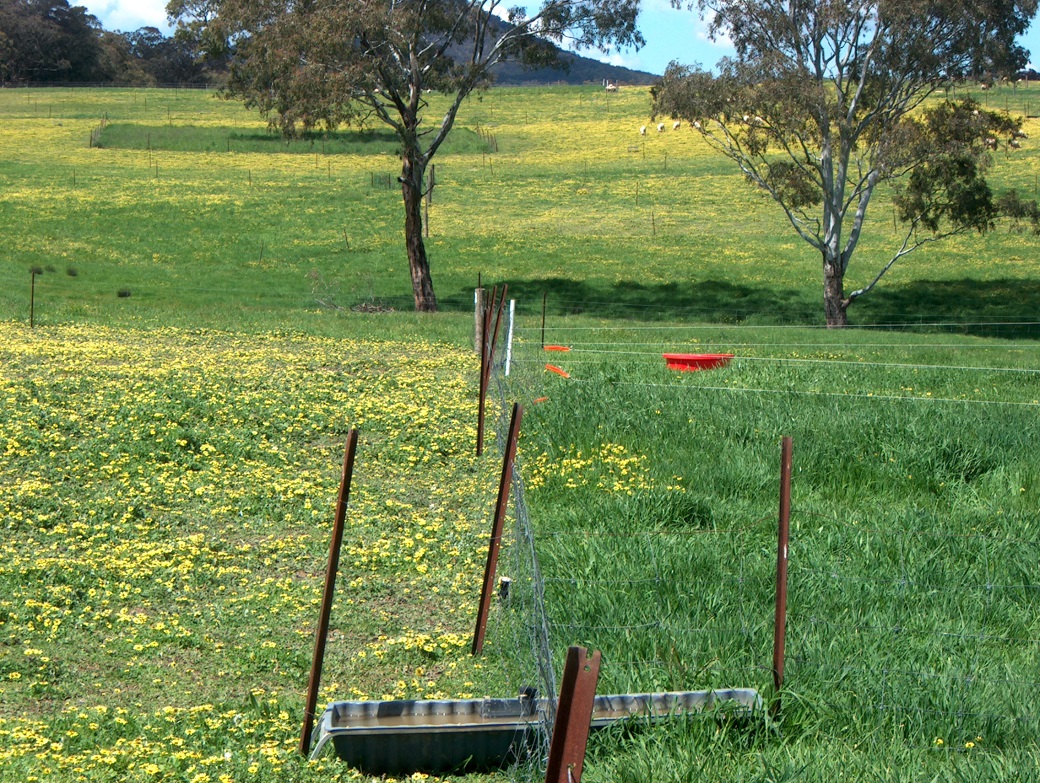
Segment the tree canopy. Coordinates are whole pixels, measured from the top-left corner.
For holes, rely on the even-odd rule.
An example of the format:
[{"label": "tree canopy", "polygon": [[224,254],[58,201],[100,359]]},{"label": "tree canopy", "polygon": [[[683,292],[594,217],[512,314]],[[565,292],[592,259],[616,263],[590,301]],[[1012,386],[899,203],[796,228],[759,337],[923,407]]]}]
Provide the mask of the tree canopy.
[{"label": "tree canopy", "polygon": [[[579,48],[642,44],[636,25],[639,0],[545,0],[530,16],[520,7],[507,10],[501,0],[307,0],[170,0],[167,13],[178,20],[182,33],[201,41],[209,51],[233,53],[226,93],[257,109],[287,136],[315,128],[333,128],[341,124],[381,123],[392,128],[401,143],[401,183],[405,214],[405,239],[416,310],[435,310],[437,305],[422,233],[421,201],[426,191],[426,168],[450,132],[465,97],[491,83],[493,66],[508,59],[532,66],[555,62],[560,42]],[[443,115],[430,122],[426,116],[430,90],[452,96]]]},{"label": "tree canopy", "polygon": [[81,6],[71,7],[66,0],[1,0],[0,5],[0,83],[15,81],[53,82],[64,81],[101,81],[104,77],[100,23]]},{"label": "tree canopy", "polygon": [[[995,198],[984,176],[993,149],[1019,146],[1021,120],[985,110],[971,102],[935,102],[936,94],[955,80],[970,77],[991,79],[1020,70],[1029,54],[1014,42],[1036,13],[1036,0],[822,0],[702,0],[688,5],[708,17],[712,35],[729,37],[738,57],[721,61],[716,73],[672,63],[653,92],[654,112],[689,120],[713,147],[734,161],[752,184],[764,190],[777,202],[800,237],[822,255],[825,315],[828,326],[845,326],[849,304],[872,289],[896,261],[918,247],[955,232],[988,230],[1002,211],[1034,214],[1013,195]],[[907,233],[871,283],[847,294],[843,283],[849,263],[860,242],[869,202],[883,181],[896,187],[896,204]]]}]

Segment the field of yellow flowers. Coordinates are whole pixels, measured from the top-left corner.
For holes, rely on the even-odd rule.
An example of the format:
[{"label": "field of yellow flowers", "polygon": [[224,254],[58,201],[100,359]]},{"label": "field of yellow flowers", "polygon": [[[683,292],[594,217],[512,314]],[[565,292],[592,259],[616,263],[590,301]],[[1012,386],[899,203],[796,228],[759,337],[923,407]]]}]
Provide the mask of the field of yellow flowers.
[{"label": "field of yellow flowers", "polygon": [[497,676],[468,655],[496,481],[494,457],[474,458],[476,362],[471,353],[442,344],[397,344],[281,334],[254,336],[198,331],[57,327],[30,331],[20,324],[0,323],[0,488],[0,769],[7,780],[160,780],[349,779],[355,774],[337,762],[304,763],[295,753],[345,435],[356,426],[361,436],[320,705],[334,698],[423,698],[497,694]]}]

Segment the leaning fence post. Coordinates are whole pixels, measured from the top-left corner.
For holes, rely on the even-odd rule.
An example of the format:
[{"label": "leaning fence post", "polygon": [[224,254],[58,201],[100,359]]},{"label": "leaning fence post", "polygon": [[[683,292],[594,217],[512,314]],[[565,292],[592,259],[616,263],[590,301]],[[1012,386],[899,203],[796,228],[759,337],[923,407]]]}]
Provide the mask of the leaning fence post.
[{"label": "leaning fence post", "polygon": [[490,313],[497,295],[497,286],[492,289],[490,308],[485,304],[484,310],[482,314],[480,375],[478,387],[478,415],[476,452],[477,456],[481,456],[483,452],[483,446],[485,422],[486,398],[486,388],[490,375],[488,367],[491,360],[488,355],[488,348],[490,344],[490,336],[491,320]]},{"label": "leaning fence post", "polygon": [[[483,334],[484,344],[482,351],[481,374],[479,389],[478,414],[477,455],[482,455],[483,451],[484,429],[487,390],[489,385],[492,367],[497,346],[497,342],[503,309],[508,289],[507,285],[503,287],[501,298],[496,301],[497,295],[497,285],[492,290],[490,308],[486,309]],[[496,311],[493,329],[491,315],[492,311]]]},{"label": "leaning fence post", "polygon": [[348,436],[344,457],[339,494],[336,505],[334,522],[327,566],[319,620],[317,629],[299,749],[301,755],[308,756],[326,642],[327,638],[340,551],[342,542],[346,509],[348,503],[358,436],[358,430],[352,429]]},{"label": "leaning fence post", "polygon": [[783,437],[782,441],[781,460],[780,504],[778,534],[776,590],[776,600],[774,628],[773,675],[775,699],[773,706],[774,713],[779,711],[780,703],[779,695],[783,686],[786,627],[788,559],[789,553],[789,528],[791,504],[792,438]]},{"label": "leaning fence post", "polygon": [[600,665],[601,653],[595,650],[590,657],[587,649],[579,647],[569,647],[560,692],[559,703],[549,751],[545,783],[580,783],[594,703]]},{"label": "leaning fence post", "polygon": [[475,632],[471,650],[472,655],[481,655],[490,605],[492,599],[498,556],[504,525],[520,426],[523,410],[519,404],[514,403],[507,439],[487,558]]}]

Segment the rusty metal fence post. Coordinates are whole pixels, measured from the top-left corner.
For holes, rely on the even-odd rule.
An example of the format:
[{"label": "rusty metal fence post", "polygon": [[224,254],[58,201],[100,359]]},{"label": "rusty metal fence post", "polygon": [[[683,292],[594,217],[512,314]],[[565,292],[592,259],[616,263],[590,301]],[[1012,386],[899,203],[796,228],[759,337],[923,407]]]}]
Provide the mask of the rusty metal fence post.
[{"label": "rusty metal fence post", "polygon": [[[497,286],[492,289],[490,306],[485,309],[483,321],[483,343],[481,351],[480,377],[479,381],[478,420],[476,452],[477,456],[481,456],[483,452],[487,390],[489,385],[503,309],[508,290],[508,285],[503,287],[501,298],[497,298]],[[492,315],[493,311],[495,315],[492,328]]]},{"label": "rusty metal fence post", "polygon": [[778,712],[780,707],[780,693],[783,687],[787,608],[787,587],[789,547],[789,531],[791,504],[792,440],[789,436],[782,439],[781,458],[780,507],[779,515],[776,584],[776,600],[774,625],[773,676],[774,688],[773,712]]},{"label": "rusty metal fence post", "polygon": [[592,715],[602,653],[595,651],[590,656],[587,649],[573,646],[569,648],[560,690],[559,704],[549,752],[545,783],[580,783]]},{"label": "rusty metal fence post", "polygon": [[328,632],[340,551],[342,543],[345,517],[348,503],[359,431],[352,429],[349,433],[346,446],[327,565],[319,621],[317,628],[299,748],[300,755],[308,756],[325,649]]},{"label": "rusty metal fence post", "polygon": [[476,626],[471,651],[472,655],[480,655],[482,651],[490,605],[492,599],[498,557],[507,508],[520,425],[522,418],[523,408],[514,402],[505,451],[495,511],[486,564]]}]

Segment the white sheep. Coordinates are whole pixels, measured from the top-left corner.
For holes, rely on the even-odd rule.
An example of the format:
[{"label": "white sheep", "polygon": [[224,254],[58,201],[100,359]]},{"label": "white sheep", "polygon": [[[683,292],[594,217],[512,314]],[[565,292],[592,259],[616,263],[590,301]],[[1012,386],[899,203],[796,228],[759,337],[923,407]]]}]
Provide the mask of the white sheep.
[{"label": "white sheep", "polygon": [[660,122],[657,126],[657,130],[660,134],[660,132],[664,132],[665,128],[665,124]]},{"label": "white sheep", "polygon": [[700,130],[702,126],[699,120],[695,120],[693,123],[693,128]]},{"label": "white sheep", "polygon": [[645,125],[640,127],[639,131],[640,135],[645,136],[647,132],[647,128]]},{"label": "white sheep", "polygon": [[681,121],[675,121],[673,124],[673,130],[678,130],[681,126]]},{"label": "white sheep", "polygon": [[1016,149],[1021,148],[1021,143],[1018,138],[1013,137],[1009,141],[1009,146]]}]

